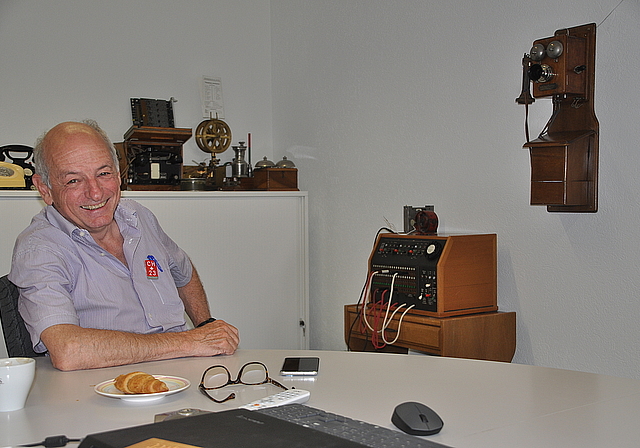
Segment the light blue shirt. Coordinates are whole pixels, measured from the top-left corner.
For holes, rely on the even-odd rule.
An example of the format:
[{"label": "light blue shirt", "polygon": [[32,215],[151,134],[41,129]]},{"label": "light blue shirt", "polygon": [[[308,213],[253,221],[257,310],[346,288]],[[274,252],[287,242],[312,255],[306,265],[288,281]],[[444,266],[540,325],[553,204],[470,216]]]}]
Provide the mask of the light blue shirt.
[{"label": "light blue shirt", "polygon": [[[115,219],[124,238],[123,248],[128,267],[97,244],[89,232],[70,223],[52,206],[45,207],[18,237],[14,249],[9,279],[20,288],[19,310],[24,319],[37,353],[47,350],[39,336],[46,328],[58,324],[72,324],[87,328],[118,330],[143,334],[186,330],[184,307],[176,288],[186,285],[192,277],[192,265],[187,255],[161,228],[155,216],[147,208],[132,200],[122,199],[115,212]],[[149,259],[155,262],[157,276],[148,271]]]}]

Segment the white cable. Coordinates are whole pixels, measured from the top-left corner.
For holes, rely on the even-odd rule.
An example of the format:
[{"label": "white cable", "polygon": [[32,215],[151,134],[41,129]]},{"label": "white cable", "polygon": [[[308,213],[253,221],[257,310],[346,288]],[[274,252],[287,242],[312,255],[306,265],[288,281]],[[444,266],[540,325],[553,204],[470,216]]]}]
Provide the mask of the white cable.
[{"label": "white cable", "polygon": [[391,292],[388,301],[388,305],[383,324],[381,331],[383,342],[388,345],[393,345],[399,338],[401,324],[405,314],[416,305],[409,306],[402,314],[399,319],[397,331],[396,336],[394,340],[390,342],[386,340],[385,332],[390,323],[392,322],[395,315],[401,308],[408,305],[405,303],[398,306],[393,312],[390,317],[388,315],[392,301],[394,290],[394,285],[396,277],[398,275],[397,271],[393,276],[391,284]]},{"label": "white cable", "polygon": [[364,300],[362,302],[362,319],[365,323],[368,328],[372,331],[377,331],[371,327],[366,316],[366,308],[368,300],[370,293],[372,280],[375,275],[379,273],[379,271],[374,271],[369,276],[365,290]]},{"label": "white cable", "polygon": [[370,290],[370,287],[373,276],[379,272],[380,271],[375,271],[371,273],[367,279],[365,286],[362,291],[359,303],[366,304],[368,295]]},{"label": "white cable", "polygon": [[[399,338],[402,321],[406,313],[416,305],[414,304],[410,306],[402,313],[402,314],[399,319],[398,324],[396,336],[394,340],[390,342],[386,340],[385,334],[386,333],[382,332],[382,337],[384,342],[388,345],[393,345]],[[398,309],[402,307],[402,306],[406,306],[406,304],[402,304]],[[392,317],[393,319],[393,314]]]},{"label": "white cable", "polygon": [[[390,310],[393,295],[394,291],[394,286],[395,280],[398,274],[398,272],[397,272],[393,274],[393,275],[390,287],[390,294],[388,300],[388,304],[384,319],[383,320],[383,325],[381,331],[379,331],[383,333],[389,323],[388,319],[388,315]],[[395,315],[395,310],[394,313]],[[392,317],[393,319],[393,314]]]},{"label": "white cable", "polygon": [[[390,295],[388,299],[387,309],[383,320],[383,324],[381,330],[376,330],[369,324],[363,309],[363,313],[367,327],[371,330],[381,334],[384,343],[388,345],[394,344],[399,338],[402,321],[407,312],[415,306],[415,304],[407,307],[401,315],[398,321],[397,333],[395,339],[391,341],[386,340],[385,332],[390,323],[392,322],[395,315],[401,308],[407,306],[406,303],[398,306],[392,313],[389,318],[389,313],[393,297],[395,280],[399,273],[397,272],[393,274],[393,275],[390,287]],[[370,281],[373,277],[373,274],[370,278]]]},{"label": "white cable", "polygon": [[[393,295],[393,289],[395,278],[398,274],[398,273],[393,274],[393,276],[390,289],[391,293],[388,301],[388,305],[384,320],[383,321],[383,325],[381,329],[377,330],[371,326],[366,316],[366,307],[367,299],[369,295],[371,283],[374,275],[380,273],[388,273],[388,270],[381,271],[376,271],[371,274],[369,278],[369,282],[368,289],[363,306],[363,319],[367,328],[371,331],[378,333],[382,333],[388,324],[387,319],[391,304],[391,299]],[[395,313],[397,310],[393,312]],[[393,319],[393,313],[392,316]]]},{"label": "white cable", "polygon": [[[366,316],[366,307],[367,299],[369,296],[368,291],[363,303],[363,320],[370,331],[382,334],[382,338],[386,345],[390,345],[394,344],[399,339],[400,329],[403,319],[407,312],[415,306],[415,304],[407,307],[401,315],[398,321],[398,326],[396,336],[394,340],[390,342],[386,340],[385,331],[390,324],[398,311],[402,308],[407,306],[406,303],[399,306],[392,312],[391,317],[389,315],[394,289],[395,280],[398,274],[397,272],[393,274],[390,289],[390,295],[388,299],[387,308],[381,329],[377,330],[370,325]],[[370,291],[370,285],[374,275],[378,273],[378,270],[370,276],[367,290]]]}]

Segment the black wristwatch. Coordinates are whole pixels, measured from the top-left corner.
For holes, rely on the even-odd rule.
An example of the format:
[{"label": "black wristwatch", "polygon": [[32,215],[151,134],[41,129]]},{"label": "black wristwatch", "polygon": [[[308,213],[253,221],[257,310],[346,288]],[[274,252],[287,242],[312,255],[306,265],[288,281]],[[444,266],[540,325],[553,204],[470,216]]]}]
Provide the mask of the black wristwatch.
[{"label": "black wristwatch", "polygon": [[216,321],[216,319],[212,317],[204,321],[199,324],[198,324],[196,328],[199,328],[209,323]]}]

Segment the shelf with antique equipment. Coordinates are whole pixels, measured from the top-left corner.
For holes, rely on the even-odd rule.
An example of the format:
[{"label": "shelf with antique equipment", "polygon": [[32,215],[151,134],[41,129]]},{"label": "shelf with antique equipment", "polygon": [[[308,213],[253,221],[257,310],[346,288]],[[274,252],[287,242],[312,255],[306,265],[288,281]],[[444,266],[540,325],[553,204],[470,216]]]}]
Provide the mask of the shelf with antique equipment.
[{"label": "shelf with antique equipment", "polygon": [[[418,311],[408,313],[403,317],[397,341],[392,344],[381,344],[377,349],[372,339],[372,331],[364,324],[361,305],[350,304],[344,306],[344,321],[345,341],[349,349],[355,351],[374,351],[400,353],[407,353],[409,349],[415,350],[429,354],[439,356],[510,362],[514,356],[516,345],[516,312],[497,312],[479,313],[441,318],[426,316]],[[395,315],[386,330],[389,338],[396,338],[398,323],[400,316]]]},{"label": "shelf with antique equipment", "polygon": [[[525,54],[522,60],[523,72],[522,92],[515,102],[525,105],[527,118],[529,104],[535,103],[535,98],[551,97],[553,104],[553,112],[546,126],[536,139],[529,140],[528,123],[525,127],[527,142],[522,146],[530,150],[531,176],[530,205],[546,205],[549,212],[598,212],[599,124],[594,111],[595,88],[595,74],[596,24],[592,23],[571,28],[557,30],[553,37],[535,40],[529,54]],[[530,90],[533,83],[533,96]]]},{"label": "shelf with antique equipment", "polygon": [[[298,191],[297,184],[297,169],[294,164],[285,157],[275,165],[265,157],[252,168],[251,161],[251,134],[246,135],[248,140],[239,142],[238,145],[231,146],[235,154],[231,162],[221,163],[217,156],[227,150],[231,143],[232,133],[228,124],[217,117],[200,122],[195,131],[196,144],[204,152],[211,154],[210,163],[202,162],[197,166],[183,166],[182,188],[197,190],[244,191],[251,190],[282,191]],[[226,171],[230,165],[230,174]]]},{"label": "shelf with antique equipment", "polygon": [[[257,163],[254,170],[251,164],[251,134],[247,134],[247,139],[232,147],[232,132],[230,126],[216,115],[202,121],[196,128],[193,137],[199,149],[210,155],[210,159],[193,166],[183,164],[183,146],[192,136],[192,129],[175,127],[172,103],[176,100],[159,100],[144,98],[131,98],[133,125],[124,135],[124,141],[114,144],[118,153],[123,190],[240,191],[297,191],[297,170],[294,163],[285,157],[276,164],[265,159]],[[222,163],[218,156],[227,150],[231,145],[235,155],[231,162]]]}]

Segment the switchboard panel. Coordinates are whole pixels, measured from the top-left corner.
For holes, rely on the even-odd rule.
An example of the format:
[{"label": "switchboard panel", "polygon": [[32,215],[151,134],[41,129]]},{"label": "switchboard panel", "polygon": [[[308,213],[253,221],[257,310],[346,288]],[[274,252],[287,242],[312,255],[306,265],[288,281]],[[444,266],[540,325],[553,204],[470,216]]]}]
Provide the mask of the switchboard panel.
[{"label": "switchboard panel", "polygon": [[411,312],[438,317],[493,311],[497,310],[497,236],[493,234],[459,235],[415,235],[379,234],[369,259],[370,297],[368,301],[372,303],[385,304],[391,299],[391,304],[412,306]]}]

